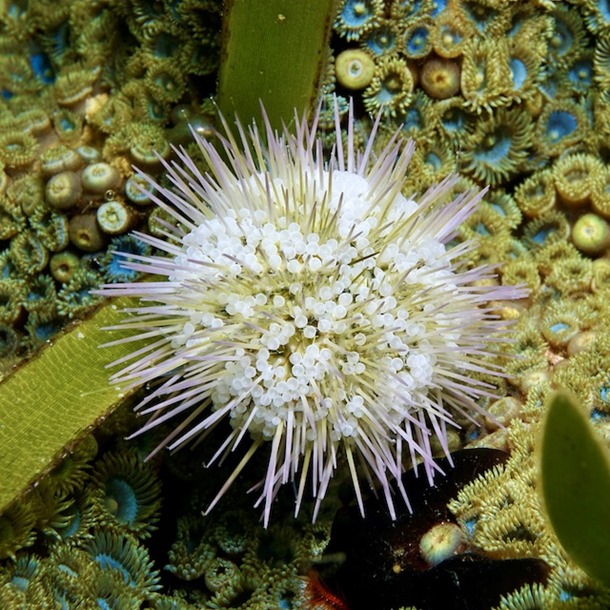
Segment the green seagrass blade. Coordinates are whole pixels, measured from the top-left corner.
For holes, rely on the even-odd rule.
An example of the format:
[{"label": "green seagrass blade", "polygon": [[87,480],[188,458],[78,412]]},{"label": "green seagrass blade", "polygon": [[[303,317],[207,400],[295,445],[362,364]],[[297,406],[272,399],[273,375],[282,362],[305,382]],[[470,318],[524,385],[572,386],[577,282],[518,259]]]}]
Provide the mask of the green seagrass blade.
[{"label": "green seagrass blade", "polygon": [[553,394],[549,401],[543,432],[540,462],[541,489],[547,514],[561,544],[565,550],[582,569],[610,587],[610,452],[589,421],[587,414],[574,396],[564,391]]},{"label": "green seagrass blade", "polygon": [[124,297],[103,305],[89,318],[61,334],[31,359],[0,383],[0,513],[42,475],[55,465],[65,451],[65,447],[75,443],[84,433],[110,414],[131,393],[109,383],[110,372],[105,365],[134,351],[137,344],[131,343],[99,348],[103,344],[116,337],[101,328],[118,324],[125,315],[119,310],[135,304]]},{"label": "green seagrass blade", "polygon": [[231,119],[236,113],[243,124],[248,124],[255,117],[259,126],[261,114],[260,102],[263,103],[273,128],[281,128],[282,120],[287,124],[293,120],[295,108],[300,116],[314,104],[318,93],[318,86],[325,62],[334,10],[334,0],[309,0],[305,2],[292,0],[229,0],[224,3],[223,44],[217,97],[219,108],[224,116]]}]

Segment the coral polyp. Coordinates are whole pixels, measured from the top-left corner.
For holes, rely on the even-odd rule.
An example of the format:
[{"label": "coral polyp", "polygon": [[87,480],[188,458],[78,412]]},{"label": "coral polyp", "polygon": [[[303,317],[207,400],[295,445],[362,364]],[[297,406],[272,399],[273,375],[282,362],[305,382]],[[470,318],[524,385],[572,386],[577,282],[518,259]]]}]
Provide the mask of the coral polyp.
[{"label": "coral polyp", "polygon": [[378,24],[383,10],[383,3],[379,0],[344,0],[341,5],[335,23],[335,27],[340,35],[345,37],[348,41],[359,38],[362,34],[369,31]]},{"label": "coral polyp", "polygon": [[393,479],[406,502],[406,492],[399,484],[405,461],[421,461],[431,482],[436,468],[429,439],[436,436],[447,454],[447,427],[456,426],[456,413],[472,418],[483,409],[476,401],[492,391],[479,375],[500,375],[497,364],[490,361],[489,337],[501,341],[507,324],[486,303],[525,296],[523,289],[483,281],[494,276],[490,267],[469,269],[461,257],[475,245],[448,245],[460,225],[476,210],[483,193],[470,190],[452,200],[450,193],[458,178],[449,178],[426,192],[418,203],[400,193],[414,147],[395,136],[378,155],[372,156],[379,118],[363,151],[355,149],[353,112],[349,110],[346,145],[341,144],[339,115],[336,109],[337,146],[326,160],[314,121],[311,128],[304,119],[296,121],[296,133],[275,134],[265,118],[266,145],[254,126],[247,130],[238,123],[236,140],[226,122],[222,153],[198,134],[193,134],[211,173],[204,175],[184,150],[175,150],[179,163],[162,162],[173,189],[164,188],[149,178],[149,197],[174,219],[167,241],[139,233],[140,240],[165,252],[165,256],[131,256],[125,267],[165,277],[162,281],[105,285],[100,293],[106,296],[128,295],[142,300],[118,330],[136,330],[116,340],[122,343],[147,339],[148,345],[117,364],[123,365],[111,381],[137,387],[151,382],[156,384],[135,410],[152,416],[140,433],[169,420],[182,419],[158,447],[176,449],[203,437],[223,419],[229,420],[232,429],[210,462],[246,443],[245,455],[211,503],[211,510],[255,453],[267,446],[269,456],[257,503],[264,506],[264,524],[268,524],[273,501],[282,483],[296,482],[298,512],[309,476],[316,501],[314,518],[340,458],[347,462],[358,501],[362,509],[361,475],[380,482],[392,514],[395,509],[390,487]]},{"label": "coral polyp", "polygon": [[155,478],[151,468],[143,464],[132,454],[107,454],[100,463],[95,477],[97,492],[94,499],[102,507],[101,512],[110,519],[113,526],[118,526],[134,534],[143,537],[149,536],[151,531],[155,529],[155,523],[160,504],[160,483]]},{"label": "coral polyp", "polygon": [[342,86],[355,90],[364,88],[370,83],[373,77],[375,65],[372,59],[366,52],[356,49],[348,49],[343,52],[336,58],[335,65],[335,72],[337,80]]},{"label": "coral polyp", "polygon": [[413,86],[413,76],[406,62],[402,59],[394,55],[390,55],[381,60],[370,84],[364,92],[363,97],[364,105],[369,112],[376,114],[381,108],[390,116],[395,117],[397,113],[404,113],[412,98]]}]

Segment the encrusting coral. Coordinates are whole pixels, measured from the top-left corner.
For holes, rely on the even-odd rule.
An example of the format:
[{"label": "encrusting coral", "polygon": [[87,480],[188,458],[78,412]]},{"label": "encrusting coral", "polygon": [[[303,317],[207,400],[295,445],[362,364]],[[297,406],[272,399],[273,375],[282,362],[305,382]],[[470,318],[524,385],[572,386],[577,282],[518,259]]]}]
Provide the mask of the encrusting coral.
[{"label": "encrusting coral", "polygon": [[[24,5],[12,2],[0,9],[0,47],[2,51],[0,80],[0,251],[10,250],[12,257],[19,257],[18,272],[26,283],[48,268],[49,258],[34,240],[39,240],[47,250],[81,258],[84,252],[104,252],[110,239],[65,240],[67,223],[96,211],[114,190],[114,201],[121,201],[127,179],[134,173],[128,162],[105,150],[106,134],[154,119],[162,128],[169,126],[170,106],[185,97],[189,74],[204,76],[217,70],[219,26],[219,2],[208,2],[196,9],[181,1],[179,10],[166,2],[152,12],[130,0],[122,5],[112,2],[88,3],[81,0],[65,0],[52,7],[47,3]],[[38,340],[36,320],[32,317],[13,325],[16,338],[14,357],[23,357],[45,342]],[[75,313],[56,308],[48,320],[50,329],[60,330]],[[102,213],[111,233],[118,233],[105,209]],[[144,215],[125,225],[124,231],[147,220]],[[97,228],[91,224],[84,232],[91,237]],[[29,227],[36,231],[36,236],[22,237]],[[25,246],[30,255],[29,261],[19,254]],[[119,40],[116,32],[125,27],[125,35]],[[133,19],[134,11],[147,17]],[[57,214],[49,216],[49,207]],[[102,176],[97,168],[107,170]]]},{"label": "encrusting coral", "polygon": [[[232,508],[204,518],[201,514],[205,489],[198,485],[176,487],[173,505],[164,507],[163,521],[176,519],[177,532],[169,536],[156,530],[161,482],[175,485],[162,470],[158,459],[152,464],[144,464],[133,443],[106,443],[117,431],[129,426],[130,418],[123,409],[74,449],[42,484],[0,519],[0,551],[11,558],[0,559],[0,605],[8,610],[24,607],[47,607],[59,600],[84,608],[96,608],[101,600],[127,607],[138,607],[144,603],[154,608],[192,608],[196,607],[243,608],[302,607],[296,604],[303,591],[303,576],[309,568],[312,558],[320,557],[329,537],[331,512],[324,512],[319,523],[314,525],[304,519],[266,530],[258,523],[250,508],[232,500]],[[192,586],[171,597],[159,589],[168,575],[173,579],[172,590],[179,592],[176,583],[190,581]],[[166,549],[168,564],[163,569],[161,548]]]}]

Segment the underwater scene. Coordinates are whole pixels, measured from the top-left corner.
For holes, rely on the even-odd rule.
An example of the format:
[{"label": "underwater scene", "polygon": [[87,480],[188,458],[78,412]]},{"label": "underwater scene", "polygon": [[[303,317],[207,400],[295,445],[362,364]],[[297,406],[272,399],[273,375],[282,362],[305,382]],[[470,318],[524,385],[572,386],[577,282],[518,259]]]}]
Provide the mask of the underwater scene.
[{"label": "underwater scene", "polygon": [[610,4],[605,0],[10,0],[0,0],[0,609],[157,610],[602,610],[610,608]]}]

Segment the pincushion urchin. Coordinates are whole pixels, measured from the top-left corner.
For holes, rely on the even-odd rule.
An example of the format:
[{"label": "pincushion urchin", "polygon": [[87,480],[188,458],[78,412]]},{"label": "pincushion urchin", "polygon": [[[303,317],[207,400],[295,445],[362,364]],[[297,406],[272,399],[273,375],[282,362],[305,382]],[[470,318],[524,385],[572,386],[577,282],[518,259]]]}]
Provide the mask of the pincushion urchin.
[{"label": "pincushion urchin", "polygon": [[193,133],[210,170],[204,174],[183,150],[175,150],[178,162],[162,163],[173,188],[163,188],[147,176],[151,199],[173,217],[175,223],[166,227],[166,241],[139,233],[139,239],[166,254],[158,256],[130,256],[125,267],[168,278],[161,281],[104,285],[100,293],[108,296],[127,295],[141,299],[122,327],[139,331],[118,341],[146,340],[147,346],[133,352],[130,363],[111,378],[135,386],[158,382],[136,410],[153,416],[139,433],[174,418],[182,418],[160,447],[177,448],[206,434],[223,419],[230,419],[230,432],[210,462],[248,442],[244,455],[210,506],[217,502],[256,451],[266,446],[270,456],[257,503],[264,503],[264,524],[268,524],[272,502],[281,484],[295,481],[297,513],[309,478],[316,501],[314,517],[340,459],[346,461],[361,510],[362,502],[359,476],[378,481],[393,515],[392,479],[406,502],[399,476],[410,463],[422,462],[430,481],[435,469],[430,440],[435,435],[447,454],[447,426],[453,426],[455,412],[468,416],[482,411],[476,401],[490,392],[479,373],[502,374],[490,360],[489,343],[503,340],[506,324],[494,314],[488,302],[523,297],[523,290],[480,281],[494,276],[491,268],[469,269],[463,259],[471,244],[450,245],[459,225],[474,212],[483,194],[470,191],[450,201],[449,194],[457,179],[449,178],[426,192],[418,203],[400,194],[414,146],[395,135],[381,153],[374,154],[377,123],[363,151],[354,150],[354,123],[350,109],[345,148],[336,115],[336,149],[325,159],[315,122],[298,121],[294,132],[275,133],[265,119],[266,146],[256,128],[237,127],[238,138],[218,136],[223,150],[220,155],[212,143]]}]

